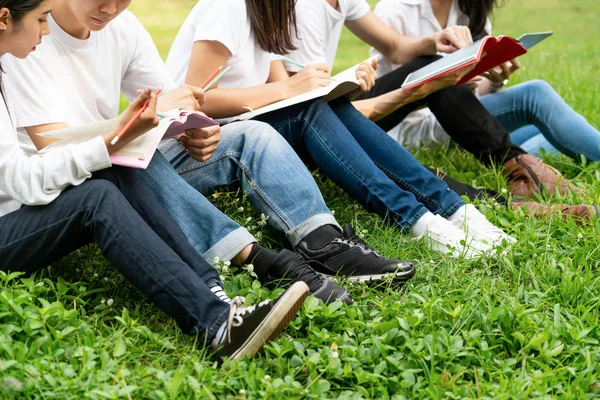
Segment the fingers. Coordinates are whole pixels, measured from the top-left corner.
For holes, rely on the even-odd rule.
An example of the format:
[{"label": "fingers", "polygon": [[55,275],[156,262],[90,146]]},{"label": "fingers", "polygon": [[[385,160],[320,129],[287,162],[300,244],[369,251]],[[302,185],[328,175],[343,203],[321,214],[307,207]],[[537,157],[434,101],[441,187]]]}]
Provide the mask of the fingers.
[{"label": "fingers", "polygon": [[510,59],[511,67],[510,69],[512,73],[513,72],[522,67],[521,63],[518,60],[514,59],[512,59],[511,61]]},{"label": "fingers", "polygon": [[130,107],[134,109],[137,109],[141,107],[148,100],[149,100],[152,95],[152,90],[149,86],[143,90],[138,90],[138,96],[130,103]]},{"label": "fingers", "polygon": [[375,72],[378,68],[378,58],[373,58],[371,61],[371,66]]},{"label": "fingers", "polygon": [[312,68],[318,71],[322,71],[328,73],[326,74],[330,74],[330,66],[326,63],[320,63],[316,64],[312,64],[305,67],[306,68]]},{"label": "fingers", "polygon": [[502,79],[509,79],[511,75],[510,67],[509,67],[508,63],[504,63],[500,65]]},{"label": "fingers", "polygon": [[197,160],[202,162],[207,160],[213,155],[217,148],[220,140],[220,135],[215,135],[205,139],[200,139],[192,138],[188,136],[182,136],[180,139],[180,143],[186,148],[186,152],[192,157]]},{"label": "fingers", "polygon": [[205,102],[205,93],[203,89],[198,87],[187,85],[186,85],[195,99],[197,100],[199,106],[202,106]]},{"label": "fingers", "polygon": [[185,135],[190,138],[199,139],[206,139],[216,135],[220,135],[220,126],[211,126],[213,127],[209,127],[200,129],[189,130],[185,132]]}]

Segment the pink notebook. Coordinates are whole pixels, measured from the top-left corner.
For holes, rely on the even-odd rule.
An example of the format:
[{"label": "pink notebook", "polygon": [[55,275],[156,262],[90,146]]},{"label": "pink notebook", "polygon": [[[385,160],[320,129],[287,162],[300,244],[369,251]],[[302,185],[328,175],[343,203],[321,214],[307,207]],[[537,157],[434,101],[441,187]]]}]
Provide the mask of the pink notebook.
[{"label": "pink notebook", "polygon": [[[129,143],[111,155],[110,159],[112,164],[142,169],[146,169],[150,162],[161,140],[169,139],[184,133],[188,130],[205,128],[218,125],[216,121],[199,113],[176,110],[172,110],[158,115],[162,118],[158,126]],[[115,131],[119,119],[114,119],[76,126],[40,134],[42,136],[57,139],[62,139],[39,151],[42,154],[60,146],[84,142],[98,136]]]},{"label": "pink notebook", "polygon": [[[165,114],[159,125],[160,126],[154,129],[164,130],[164,133],[157,135],[150,135],[151,132],[146,133],[143,137],[135,140],[144,139],[144,143],[141,147],[148,150],[141,157],[127,151],[128,147],[134,143],[134,141],[121,149],[116,153],[110,156],[111,163],[115,165],[127,166],[133,168],[146,169],[150,162],[161,140],[166,140],[185,133],[185,131],[195,129],[200,129],[218,125],[218,123],[210,118],[198,113],[192,112],[181,112],[179,118]],[[128,154],[120,154],[126,150]],[[135,147],[140,144],[134,144]]]}]

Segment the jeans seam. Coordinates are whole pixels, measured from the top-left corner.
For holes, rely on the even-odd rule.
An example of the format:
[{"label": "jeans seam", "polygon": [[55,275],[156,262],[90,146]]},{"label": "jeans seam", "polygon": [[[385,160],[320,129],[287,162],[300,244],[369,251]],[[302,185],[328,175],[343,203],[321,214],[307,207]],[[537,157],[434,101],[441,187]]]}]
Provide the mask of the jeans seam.
[{"label": "jeans seam", "polygon": [[240,161],[239,166],[247,180],[249,184],[251,189],[261,198],[286,225],[289,229],[293,229],[293,223],[287,216],[266,194],[260,187],[260,186],[255,179],[254,180],[250,168]]},{"label": "jeans seam", "polygon": [[187,166],[185,168],[177,169],[177,173],[180,175],[190,172],[221,161],[227,158],[234,158],[240,161],[241,154],[237,152],[228,151],[223,153],[218,157],[212,157],[206,161],[202,162],[198,162]]},{"label": "jeans seam", "polygon": [[[320,135],[317,134],[308,120],[303,117],[301,117],[296,119],[302,120],[305,124],[314,134],[315,138],[320,141],[327,150],[331,155],[336,160],[363,185],[368,188],[370,192],[376,196],[381,203],[385,205],[388,211],[391,211],[389,206],[383,199],[371,186],[372,185],[367,184],[349,167],[347,163],[341,161],[330,149],[322,139]],[[411,220],[415,217],[413,216],[409,219]],[[402,226],[404,224],[399,224]],[[375,162],[373,162],[376,166]]]},{"label": "jeans seam", "polygon": [[426,202],[435,207],[436,211],[439,213],[443,212],[441,204],[425,196],[413,186],[396,176],[395,174],[376,163],[377,166],[389,177],[399,185],[403,185],[402,189],[410,191],[414,195],[422,202]]},{"label": "jeans seam", "polygon": [[[42,232],[57,225],[61,224],[65,221],[69,220],[77,214],[69,216],[45,226],[42,228],[30,233],[25,236],[22,236],[15,240],[7,244],[3,245],[0,249],[1,250],[8,248],[19,242],[21,242]],[[88,212],[94,210],[87,209],[80,210],[79,213],[83,213]]]}]

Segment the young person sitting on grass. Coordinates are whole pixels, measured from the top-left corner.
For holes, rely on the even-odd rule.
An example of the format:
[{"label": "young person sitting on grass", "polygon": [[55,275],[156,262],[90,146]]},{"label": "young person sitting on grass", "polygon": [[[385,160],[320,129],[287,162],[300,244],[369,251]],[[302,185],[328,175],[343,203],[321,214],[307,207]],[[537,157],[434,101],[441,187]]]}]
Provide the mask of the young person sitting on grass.
[{"label": "young person sitting on grass", "polygon": [[[592,161],[600,161],[600,132],[569,106],[547,82],[540,80],[529,81],[503,89],[513,72],[521,66],[516,59],[479,77],[473,78],[469,84],[479,95],[480,102],[510,135],[511,141],[530,153],[538,155],[541,148],[551,154],[560,152],[578,160],[581,155]],[[496,0],[380,0],[373,13],[400,35],[412,37],[422,37],[440,32],[445,28],[461,25],[467,26],[475,40],[492,34],[492,25],[488,17],[500,2]],[[428,108],[410,113],[405,120],[388,132],[402,142],[409,141],[415,147],[420,147],[432,139],[447,144],[450,138],[437,121],[435,116]],[[530,210],[542,214],[560,211],[564,215],[586,218],[598,217],[598,207],[594,205],[571,206],[556,204],[549,207],[540,207],[538,203],[511,202],[512,207],[528,206]],[[381,75],[389,73],[401,67],[372,47],[371,54],[382,56],[378,71]]]},{"label": "young person sitting on grass", "polygon": [[[198,336],[201,343],[209,340],[217,355],[234,358],[251,357],[267,342],[278,335],[301,307],[308,293],[308,287],[302,281],[295,284],[276,300],[269,300],[251,307],[243,307],[239,299],[231,302],[223,290],[218,274],[191,246],[181,231],[148,191],[137,175],[127,168],[111,167],[109,154],[159,124],[156,112],[157,99],[149,89],[142,91],[121,116],[119,125],[115,131],[81,144],[53,150],[41,157],[37,155],[28,157],[20,148],[12,118],[16,111],[10,100],[16,93],[0,88],[0,213],[0,270],[30,273],[47,266],[87,243],[96,242],[109,261],[154,304],[175,320],[184,333]],[[0,57],[9,54],[21,58],[27,57],[48,33],[47,19],[54,0],[0,0]],[[114,136],[148,100],[149,106],[115,146],[108,144]],[[14,72],[3,64],[1,78]]]},{"label": "young person sitting on grass", "polygon": [[[266,123],[246,122],[226,126],[189,131],[179,142],[174,140],[162,150],[171,157],[172,166],[159,153],[142,178],[160,203],[179,225],[199,253],[210,262],[216,257],[238,264],[252,263],[259,278],[263,283],[275,281],[286,285],[298,280],[308,283],[312,294],[327,302],[338,299],[351,303],[348,292],[316,273],[311,266],[321,266],[322,272],[365,280],[388,276],[401,280],[408,280],[415,272],[413,264],[383,257],[371,249],[347,227],[342,230],[326,205],[312,176],[287,143]],[[94,0],[84,1],[57,0],[49,18],[51,34],[28,60],[7,59],[7,64],[16,71],[7,76],[6,85],[16,93],[14,100],[18,107],[15,118],[25,148],[33,153],[53,142],[36,134],[70,125],[86,123],[112,118],[117,114],[121,91],[131,100],[134,87],[145,85],[162,88],[166,95],[159,97],[158,110],[169,110],[177,107],[198,108],[205,100],[201,90],[192,90],[196,98],[186,95],[192,101],[179,101],[172,92],[183,94],[190,91],[186,85],[176,89],[149,34],[131,12],[125,10],[131,2]],[[303,250],[302,257],[285,249],[278,255],[260,246],[252,235],[213,206],[203,195],[238,180],[253,203],[277,229],[285,232],[292,245]],[[169,145],[178,149],[177,154],[172,155]]]},{"label": "young person sitting on grass", "polygon": [[[469,28],[462,26],[452,26],[417,37],[402,36],[389,27],[372,12],[366,0],[299,0],[296,4],[298,33],[294,51],[290,51],[289,57],[302,64],[321,63],[333,64],[344,24],[358,37],[375,48],[390,62],[403,65],[399,68],[379,78],[371,89],[359,95],[354,105],[386,131],[397,125],[411,112],[427,105],[454,141],[474,155],[485,165],[502,167],[508,175],[510,193],[516,197],[534,197],[538,192],[566,195],[575,190],[574,186],[557,171],[513,143],[509,134],[486,110],[466,85],[448,87],[430,94],[415,102],[411,91],[406,92],[399,89],[408,74],[438,59],[435,51],[452,52],[466,43],[444,43],[440,46],[434,46],[439,37],[444,37],[445,32],[460,32],[471,41]],[[464,185],[448,178],[448,185],[464,195],[464,190],[477,194]],[[289,63],[286,68],[293,73],[299,68]]]},{"label": "young person sitting on grass", "polygon": [[[505,240],[515,241],[492,224],[477,210],[463,201],[388,135],[361,114],[344,97],[329,103],[322,99],[291,106],[255,118],[273,125],[306,162],[315,162],[321,171],[357,199],[365,208],[393,221],[399,228],[408,231],[414,238],[422,238],[434,249],[458,257],[477,258]],[[291,44],[295,33],[295,1],[290,0],[274,3],[269,0],[201,0],[195,6],[181,28],[169,53],[167,65],[178,83],[198,84],[205,81],[218,66],[225,65],[232,69],[220,80],[218,88],[206,92],[207,102],[201,109],[212,117],[231,117],[246,111],[248,107],[254,109],[330,84],[329,68],[326,64],[309,65],[290,79],[280,61],[273,61],[273,53],[284,53],[293,49]],[[366,90],[373,82],[369,76],[363,76],[362,83]]]}]

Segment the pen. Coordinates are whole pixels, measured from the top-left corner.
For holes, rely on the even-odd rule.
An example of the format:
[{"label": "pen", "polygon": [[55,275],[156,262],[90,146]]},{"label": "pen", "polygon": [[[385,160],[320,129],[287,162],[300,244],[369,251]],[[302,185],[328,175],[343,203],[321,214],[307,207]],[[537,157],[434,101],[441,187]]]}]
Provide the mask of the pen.
[{"label": "pen", "polygon": [[[110,144],[115,145],[118,141],[137,120],[141,115],[147,108],[149,103],[149,100],[147,100],[140,109],[136,112],[132,118],[115,137],[111,140]],[[158,89],[155,94],[158,96],[160,94],[161,90],[162,89]]]},{"label": "pen", "polygon": [[226,67],[223,71],[218,74],[214,79],[204,87],[203,88],[204,91],[207,91],[215,84],[229,71],[231,67]]},{"label": "pen", "polygon": [[302,64],[284,56],[281,56],[280,54],[279,58],[284,61],[294,65],[302,69],[306,67]]},{"label": "pen", "polygon": [[205,90],[206,86],[220,73],[223,68],[223,66],[221,66],[217,68],[217,69],[206,81],[202,86],[202,89]]}]

